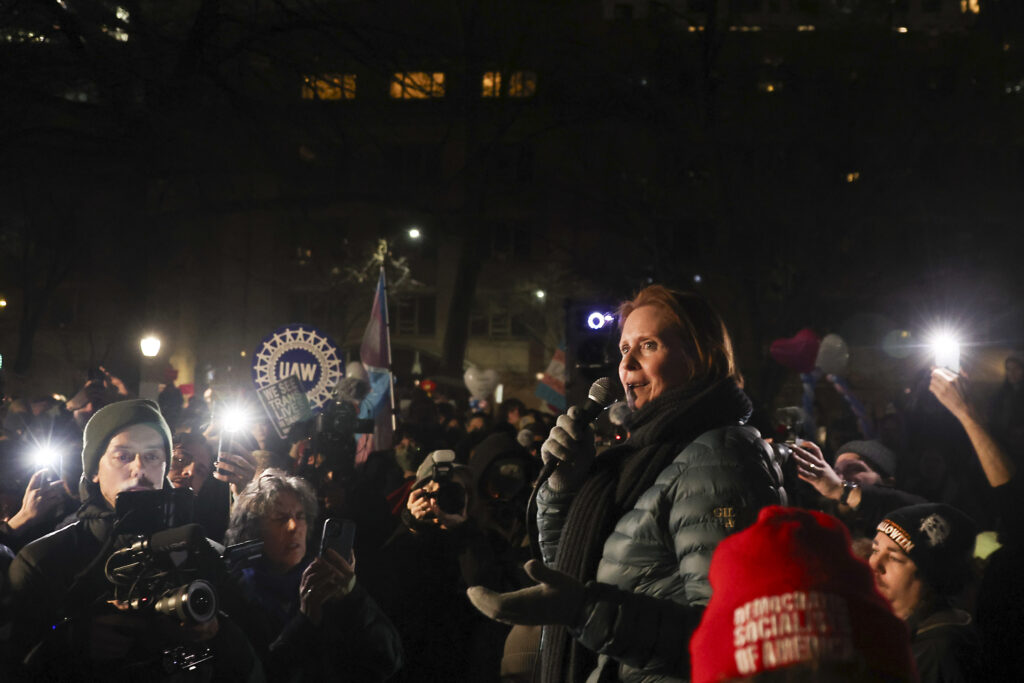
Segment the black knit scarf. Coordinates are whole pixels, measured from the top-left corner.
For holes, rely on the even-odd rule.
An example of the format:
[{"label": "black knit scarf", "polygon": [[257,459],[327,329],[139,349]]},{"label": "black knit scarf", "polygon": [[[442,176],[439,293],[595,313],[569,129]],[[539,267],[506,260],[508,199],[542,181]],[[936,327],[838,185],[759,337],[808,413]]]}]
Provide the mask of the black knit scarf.
[{"label": "black knit scarf", "polygon": [[[556,569],[585,582],[595,577],[605,541],[620,518],[633,507],[641,495],[654,484],[658,476],[687,445],[704,432],[723,426],[741,424],[749,418],[752,408],[749,399],[731,378],[708,385],[673,389],[658,397],[632,415],[630,421],[631,435],[627,442],[599,455],[590,474],[575,497],[568,512],[558,547]],[[581,683],[596,665],[596,654],[572,640],[567,629],[561,626],[546,626],[542,643],[540,670],[542,683]]]}]

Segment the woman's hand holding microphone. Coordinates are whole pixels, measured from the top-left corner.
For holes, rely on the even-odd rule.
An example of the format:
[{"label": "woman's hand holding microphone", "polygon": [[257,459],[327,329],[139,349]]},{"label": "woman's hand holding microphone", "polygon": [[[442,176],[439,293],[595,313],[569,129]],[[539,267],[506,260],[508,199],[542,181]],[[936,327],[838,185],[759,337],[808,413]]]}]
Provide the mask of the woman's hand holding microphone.
[{"label": "woman's hand holding microphone", "polygon": [[582,412],[578,406],[573,406],[564,414],[559,416],[547,439],[541,447],[541,454],[545,468],[555,467],[547,482],[548,486],[555,492],[571,492],[580,487],[591,467],[596,453],[594,432],[589,422],[583,419]]}]

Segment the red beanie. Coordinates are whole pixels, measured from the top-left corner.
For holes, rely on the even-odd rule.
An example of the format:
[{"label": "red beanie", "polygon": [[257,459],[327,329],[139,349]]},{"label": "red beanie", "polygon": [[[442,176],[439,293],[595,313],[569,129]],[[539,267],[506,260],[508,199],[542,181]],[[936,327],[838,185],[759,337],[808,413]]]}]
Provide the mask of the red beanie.
[{"label": "red beanie", "polygon": [[713,555],[709,576],[713,594],[690,644],[693,683],[722,681],[801,664],[839,666],[894,680],[916,681],[907,628],[876,590],[870,568],[851,554],[849,533],[839,520],[819,512],[774,506],[763,509],[756,524],[722,541]]}]

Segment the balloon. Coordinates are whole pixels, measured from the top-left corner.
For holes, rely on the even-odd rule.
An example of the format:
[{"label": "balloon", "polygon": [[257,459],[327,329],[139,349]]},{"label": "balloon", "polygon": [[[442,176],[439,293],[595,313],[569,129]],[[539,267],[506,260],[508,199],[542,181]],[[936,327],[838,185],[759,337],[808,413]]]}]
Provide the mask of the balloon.
[{"label": "balloon", "polygon": [[887,333],[884,338],[882,343],[883,349],[888,355],[898,359],[904,359],[910,356],[914,350],[914,341],[910,332],[905,330],[894,329]]},{"label": "balloon", "polygon": [[838,334],[828,334],[821,341],[817,357],[816,364],[825,374],[844,375],[849,358],[849,352],[845,341]]},{"label": "balloon", "polygon": [[497,372],[493,369],[481,370],[472,365],[464,373],[464,382],[472,397],[483,400],[490,396],[498,384],[499,380]]},{"label": "balloon", "polygon": [[786,368],[802,373],[807,373],[814,369],[819,350],[820,341],[817,335],[809,328],[804,328],[791,338],[785,339],[778,339],[772,342],[769,350],[771,357]]}]

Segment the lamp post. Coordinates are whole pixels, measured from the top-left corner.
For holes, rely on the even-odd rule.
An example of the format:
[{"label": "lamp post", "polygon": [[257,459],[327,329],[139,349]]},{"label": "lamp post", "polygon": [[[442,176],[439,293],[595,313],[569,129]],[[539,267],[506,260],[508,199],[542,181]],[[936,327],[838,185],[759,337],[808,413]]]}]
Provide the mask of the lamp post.
[{"label": "lamp post", "polygon": [[139,398],[157,401],[159,394],[159,384],[156,380],[156,359],[159,354],[162,343],[160,339],[154,335],[150,334],[140,339],[139,343],[142,357],[140,364]]},{"label": "lamp post", "polygon": [[140,339],[140,345],[141,351],[144,357],[151,358],[156,357],[159,353],[161,345],[161,341],[157,336],[149,335]]}]

